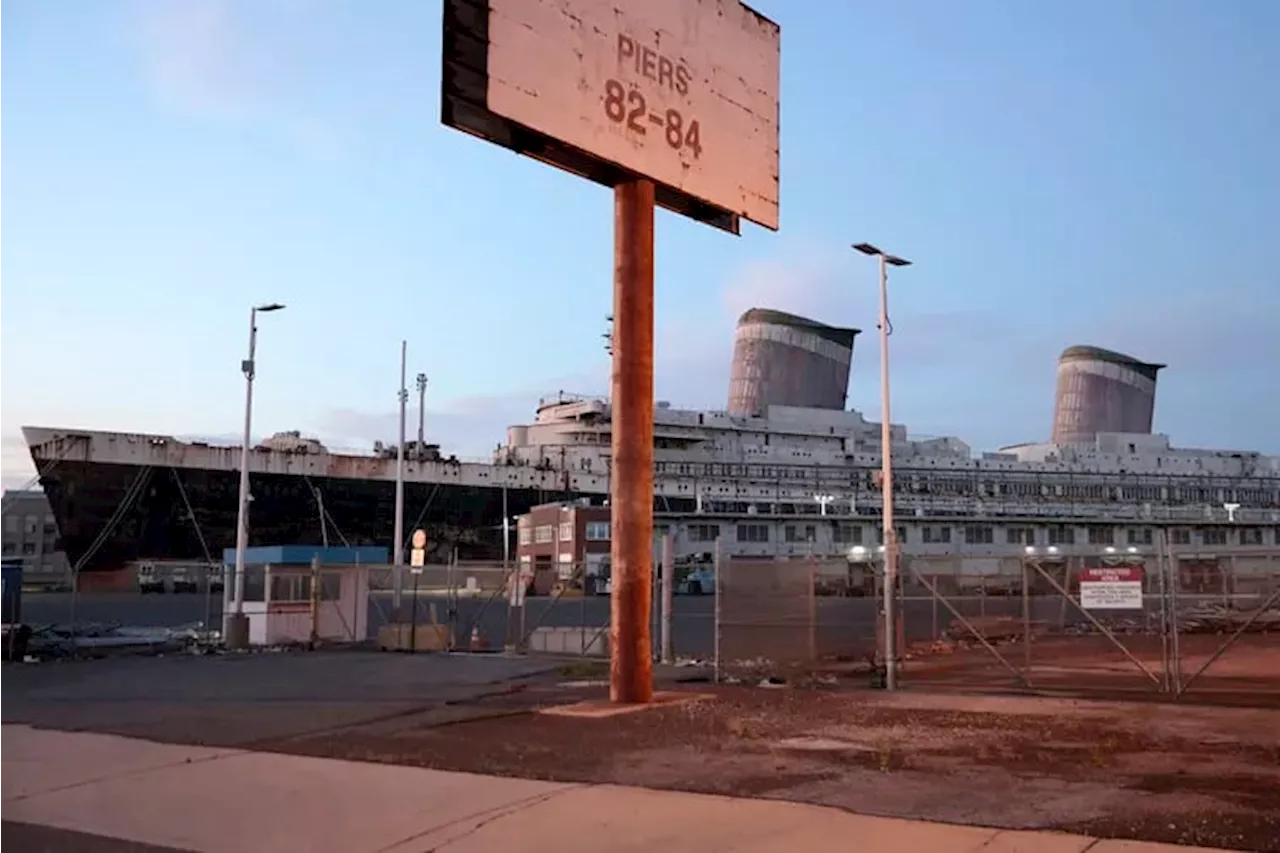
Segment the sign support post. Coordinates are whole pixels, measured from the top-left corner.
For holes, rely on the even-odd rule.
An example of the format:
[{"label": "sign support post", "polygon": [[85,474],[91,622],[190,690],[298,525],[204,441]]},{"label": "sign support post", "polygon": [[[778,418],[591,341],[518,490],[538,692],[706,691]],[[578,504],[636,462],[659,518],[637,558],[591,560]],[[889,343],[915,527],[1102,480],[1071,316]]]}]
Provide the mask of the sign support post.
[{"label": "sign support post", "polygon": [[615,200],[615,246],[612,383],[611,562],[612,567],[610,695],[614,703],[647,703],[652,699],[653,529],[653,441],[654,211],[656,205],[736,235],[742,218],[774,231],[779,227],[779,138],[780,26],[737,0],[622,0],[604,4],[583,0],[443,0],[441,120],[446,125],[613,189]]},{"label": "sign support post", "polygon": [[654,297],[653,262],[654,228],[654,185],[650,180],[639,178],[620,182],[615,188],[614,328],[612,378],[611,562],[612,566],[610,698],[614,703],[646,703],[652,699],[651,618],[653,507],[653,353]]}]

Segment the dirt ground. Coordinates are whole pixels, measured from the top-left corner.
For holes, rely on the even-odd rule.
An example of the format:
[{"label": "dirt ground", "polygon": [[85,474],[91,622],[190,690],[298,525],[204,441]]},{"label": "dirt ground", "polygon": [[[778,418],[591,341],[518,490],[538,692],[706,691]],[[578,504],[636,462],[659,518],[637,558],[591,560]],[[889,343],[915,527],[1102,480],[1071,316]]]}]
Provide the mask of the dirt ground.
[{"label": "dirt ground", "polygon": [[1090,702],[1065,699],[909,693],[845,692],[751,686],[709,688],[705,683],[683,688],[710,695],[700,700],[596,720],[536,714],[538,708],[606,694],[602,685],[530,683],[469,703],[323,734],[257,743],[267,750],[554,780],[610,783],[812,802],[872,814],[1011,828],[1050,828],[1096,835],[1260,851],[1280,851],[1280,709]]},{"label": "dirt ground", "polygon": [[[1185,635],[1178,638],[1178,663],[1167,662],[1158,635],[1119,635],[1120,647],[1102,635],[1034,637],[1030,647],[1030,685],[1038,691],[1085,692],[1150,699],[1162,692],[1171,692],[1175,670],[1188,700],[1221,704],[1280,708],[1280,632],[1244,635],[1201,671],[1228,637],[1216,634]],[[1012,669],[1022,672],[1027,671],[1027,650],[1019,637],[1006,639],[993,637],[990,641],[1005,663],[971,637],[911,645],[902,680],[916,687],[1007,688],[1021,685]]]},{"label": "dirt ground", "polygon": [[[389,655],[364,651],[107,660],[6,667],[4,720],[61,729],[99,731],[157,740],[275,751],[549,780],[607,783],[811,802],[871,814],[1008,828],[1051,828],[1087,834],[1280,853],[1280,710],[1274,645],[1247,642],[1231,651],[1178,702],[1160,692],[1121,655],[1089,647],[1101,638],[1084,636],[1059,647],[1040,643],[1032,677],[1039,690],[1076,690],[1128,699],[1112,702],[1013,695],[1016,680],[984,650],[960,647],[909,660],[899,693],[868,689],[869,675],[825,672],[788,686],[762,686],[758,677],[733,687],[681,682],[697,670],[660,667],[662,686],[705,698],[612,717],[574,718],[539,713],[541,709],[607,696],[602,664],[466,655]],[[1208,636],[1183,652],[1186,662],[1211,653],[1221,639]],[[1000,651],[1020,664],[1016,645]]]}]

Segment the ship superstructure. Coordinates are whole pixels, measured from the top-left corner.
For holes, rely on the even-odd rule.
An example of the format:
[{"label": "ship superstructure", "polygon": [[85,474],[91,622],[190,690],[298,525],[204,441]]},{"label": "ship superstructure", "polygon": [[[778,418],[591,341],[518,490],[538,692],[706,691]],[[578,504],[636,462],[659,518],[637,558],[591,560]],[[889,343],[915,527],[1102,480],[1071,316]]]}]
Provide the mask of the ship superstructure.
[{"label": "ship superstructure", "polygon": [[[1153,527],[1169,526],[1176,545],[1280,545],[1280,459],[1253,451],[1176,449],[1166,436],[1147,432],[1103,432],[1108,417],[1089,414],[1087,399],[1067,401],[1089,433],[1069,442],[1016,445],[977,455],[958,437],[912,439],[903,425],[891,425],[895,503],[903,546],[989,553],[1035,545],[1092,548],[1151,545]],[[736,373],[733,399],[764,407],[750,412],[680,410],[660,401],[655,408],[655,509],[660,525],[675,531],[681,552],[706,551],[717,536],[737,554],[833,553],[880,541],[880,426],[856,411],[768,404],[781,375],[766,364]],[[146,434],[26,426],[24,432],[71,561],[82,570],[117,567],[139,559],[202,558],[234,543],[239,448]],[[405,530],[425,528],[436,559],[456,549],[463,559],[492,559],[502,555],[502,519],[544,502],[569,499],[607,500],[610,484],[611,409],[607,398],[562,393],[539,401],[533,422],[510,427],[490,459],[477,462],[442,456],[435,445],[407,448]],[[379,446],[370,454],[337,453],[297,433],[283,433],[261,443],[250,452],[251,541],[388,545],[393,534],[395,450]],[[1091,348],[1084,352],[1106,373],[1120,355]],[[760,322],[762,314],[748,312],[743,321]],[[745,387],[755,376],[769,388]],[[1127,422],[1150,422],[1141,411]]]}]

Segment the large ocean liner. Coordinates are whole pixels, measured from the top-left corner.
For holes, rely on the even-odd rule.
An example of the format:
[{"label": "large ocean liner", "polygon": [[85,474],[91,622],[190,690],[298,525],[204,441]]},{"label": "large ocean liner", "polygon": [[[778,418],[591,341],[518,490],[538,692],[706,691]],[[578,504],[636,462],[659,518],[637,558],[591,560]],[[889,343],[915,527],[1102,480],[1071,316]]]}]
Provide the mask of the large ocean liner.
[{"label": "large ocean liner", "polygon": [[[1154,526],[1170,526],[1177,544],[1280,546],[1280,458],[1249,451],[1178,449],[1152,430],[1157,375],[1162,366],[1094,347],[1070,347],[1059,360],[1052,440],[976,454],[959,438],[910,439],[904,426],[892,425],[895,495],[904,546],[980,552],[1038,544],[1074,547],[1149,546]],[[752,309],[737,324],[727,410],[679,410],[659,402],[655,414],[655,509],[660,524],[676,529],[682,550],[701,551],[720,534],[737,553],[839,552],[859,543],[878,543],[880,427],[844,405],[857,329],[838,328],[776,311]],[[240,449],[152,434],[25,426],[24,434],[70,559],[82,571],[113,570],[140,559],[206,559],[234,543]],[[610,405],[606,398],[559,394],[539,402],[533,423],[513,426],[490,459],[478,463],[445,456],[434,446],[406,448],[405,530],[426,529],[436,560],[456,548],[462,559],[492,559],[502,555],[502,519],[544,502],[566,499],[606,500],[610,483]],[[391,544],[397,450],[377,445],[368,455],[338,453],[296,432],[276,434],[251,450],[251,542]]]}]

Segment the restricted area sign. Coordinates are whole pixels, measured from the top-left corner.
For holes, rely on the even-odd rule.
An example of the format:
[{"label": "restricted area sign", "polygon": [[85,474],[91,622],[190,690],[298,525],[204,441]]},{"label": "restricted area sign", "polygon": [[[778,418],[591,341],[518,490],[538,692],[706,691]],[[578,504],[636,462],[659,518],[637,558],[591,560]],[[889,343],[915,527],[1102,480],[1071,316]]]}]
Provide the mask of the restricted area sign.
[{"label": "restricted area sign", "polygon": [[736,0],[445,0],[442,122],[609,186],[637,176],[653,180],[658,204],[737,234],[739,216],[776,231],[779,223],[779,122],[780,26]]},{"label": "restricted area sign", "polygon": [[1142,568],[1134,566],[1118,567],[1083,567],[1080,571],[1080,604],[1085,609],[1109,610],[1116,609],[1143,609]]}]

